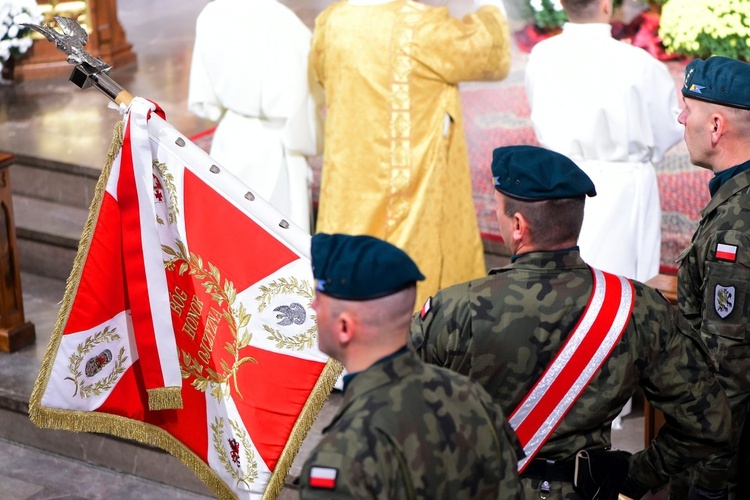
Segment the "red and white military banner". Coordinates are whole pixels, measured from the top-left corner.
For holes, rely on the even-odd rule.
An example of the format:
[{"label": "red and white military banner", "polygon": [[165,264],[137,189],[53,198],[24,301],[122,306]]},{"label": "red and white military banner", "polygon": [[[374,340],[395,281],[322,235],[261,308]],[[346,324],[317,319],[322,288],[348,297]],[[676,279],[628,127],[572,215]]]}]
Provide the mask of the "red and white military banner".
[{"label": "red and white military banner", "polygon": [[119,125],[99,183],[53,334],[30,401],[30,416],[38,427],[109,433],[164,448],[188,466],[221,498],[276,498],[294,457],[342,368],[318,351],[316,319],[311,306],[314,290],[309,260],[309,237],[168,124],[156,104],[136,97]]}]

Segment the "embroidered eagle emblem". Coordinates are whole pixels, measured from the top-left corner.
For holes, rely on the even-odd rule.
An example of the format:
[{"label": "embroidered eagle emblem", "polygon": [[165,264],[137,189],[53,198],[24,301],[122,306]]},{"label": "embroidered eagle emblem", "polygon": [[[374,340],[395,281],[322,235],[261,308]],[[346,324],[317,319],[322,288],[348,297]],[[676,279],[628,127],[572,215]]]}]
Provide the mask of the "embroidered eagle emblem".
[{"label": "embroidered eagle emblem", "polygon": [[735,292],[735,287],[733,286],[725,287],[718,284],[715,289],[715,309],[717,314],[723,319],[727,317],[732,311],[734,306]]}]

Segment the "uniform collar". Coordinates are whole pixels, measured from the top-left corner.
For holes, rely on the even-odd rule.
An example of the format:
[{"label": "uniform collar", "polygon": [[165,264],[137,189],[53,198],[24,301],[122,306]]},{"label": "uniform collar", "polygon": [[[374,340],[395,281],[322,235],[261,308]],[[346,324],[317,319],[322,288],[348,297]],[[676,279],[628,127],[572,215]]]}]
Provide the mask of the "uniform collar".
[{"label": "uniform collar", "polygon": [[704,217],[726,201],[740,190],[747,188],[750,184],[750,160],[734,168],[738,168],[731,177],[731,178],[724,180],[714,194],[708,204],[701,212],[701,216]]},{"label": "uniform collar", "polygon": [[[395,352],[380,359],[373,364],[374,365],[386,362],[408,351],[408,347],[405,346]],[[343,377],[343,390],[345,391],[350,382],[361,372],[355,372],[353,373],[349,373]]]},{"label": "uniform collar", "polygon": [[491,270],[488,274],[495,274],[509,270],[527,269],[532,270],[554,270],[576,268],[587,268],[586,264],[580,257],[579,247],[576,246],[566,249],[551,251],[538,251],[515,255],[510,264],[501,268]]},{"label": "uniform collar", "polygon": [[715,175],[709,182],[709,188],[712,198],[723,184],[734,176],[742,172],[750,169],[750,160],[741,164],[717,173]]},{"label": "uniform collar", "polygon": [[338,421],[354,401],[372,391],[393,382],[404,375],[423,365],[423,363],[407,346],[395,353],[383,358],[367,369],[356,373],[349,380],[345,389],[342,403],[336,415],[323,431],[325,433]]}]

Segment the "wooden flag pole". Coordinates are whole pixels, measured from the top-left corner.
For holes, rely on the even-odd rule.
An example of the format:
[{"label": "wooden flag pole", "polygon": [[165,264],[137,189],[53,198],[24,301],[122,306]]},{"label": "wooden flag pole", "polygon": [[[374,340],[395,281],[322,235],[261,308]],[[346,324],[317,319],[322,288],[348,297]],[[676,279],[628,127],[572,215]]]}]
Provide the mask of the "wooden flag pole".
[{"label": "wooden flag pole", "polygon": [[129,106],[133,99],[133,95],[125,90],[123,90],[115,97],[114,101],[118,106],[122,104]]}]

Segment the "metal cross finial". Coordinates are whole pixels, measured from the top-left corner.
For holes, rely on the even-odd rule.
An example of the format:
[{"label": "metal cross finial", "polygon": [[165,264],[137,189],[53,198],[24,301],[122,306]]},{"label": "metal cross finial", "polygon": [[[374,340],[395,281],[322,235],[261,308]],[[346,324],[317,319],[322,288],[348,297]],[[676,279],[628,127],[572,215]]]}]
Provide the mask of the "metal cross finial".
[{"label": "metal cross finial", "polygon": [[59,50],[67,55],[66,61],[76,66],[70,77],[71,81],[82,89],[94,86],[118,104],[122,103],[129,104],[132,96],[107,75],[112,67],[101,59],[93,56],[84,49],[84,45],[88,42],[88,34],[75,20],[65,17],[58,16],[54,18],[63,33],[60,33],[49,25],[22,24],[40,33],[49,41],[54,43]]}]

